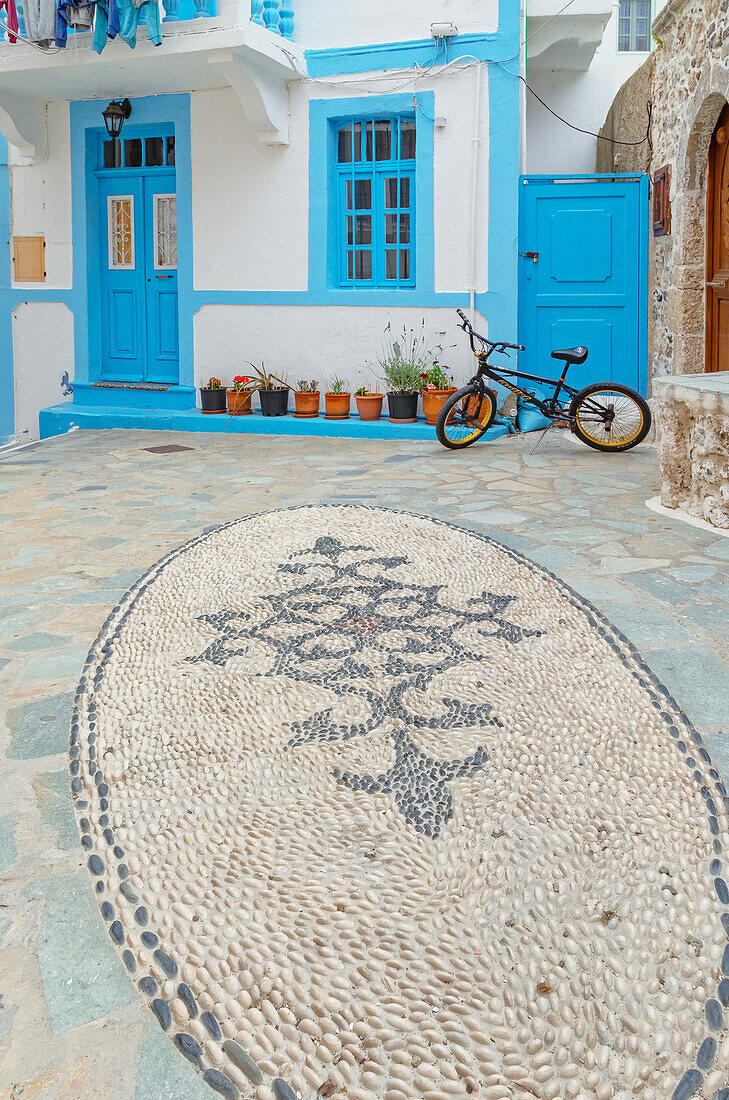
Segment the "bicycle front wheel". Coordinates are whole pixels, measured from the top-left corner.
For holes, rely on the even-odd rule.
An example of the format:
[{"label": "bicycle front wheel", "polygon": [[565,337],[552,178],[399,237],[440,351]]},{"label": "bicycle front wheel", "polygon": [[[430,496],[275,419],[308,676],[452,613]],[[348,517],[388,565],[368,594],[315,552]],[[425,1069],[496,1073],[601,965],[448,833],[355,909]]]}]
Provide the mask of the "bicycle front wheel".
[{"label": "bicycle front wheel", "polygon": [[436,435],[439,442],[448,449],[460,449],[470,445],[482,437],[491,425],[496,414],[496,395],[487,388],[482,394],[477,384],[471,383],[454,393],[444,404],[436,422]]},{"label": "bicycle front wheel", "polygon": [[605,452],[617,452],[629,450],[644,440],[651,428],[651,415],[649,406],[640,394],[626,386],[610,383],[595,383],[576,393],[570,408],[575,435],[590,447]]}]

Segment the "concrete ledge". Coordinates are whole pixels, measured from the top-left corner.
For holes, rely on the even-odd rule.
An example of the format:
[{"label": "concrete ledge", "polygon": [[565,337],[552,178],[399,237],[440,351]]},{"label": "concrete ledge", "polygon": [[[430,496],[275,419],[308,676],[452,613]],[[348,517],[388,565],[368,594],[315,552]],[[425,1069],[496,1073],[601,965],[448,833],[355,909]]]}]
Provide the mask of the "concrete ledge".
[{"label": "concrete ledge", "polygon": [[[327,420],[322,416],[312,419],[297,419],[291,414],[281,417],[263,417],[258,411],[246,416],[230,417],[226,414],[204,415],[198,409],[176,410],[157,410],[95,406],[90,407],[66,403],[42,410],[39,415],[40,437],[47,438],[62,434],[74,427],[86,429],[131,428],[171,431],[262,435],[313,436],[323,437],[431,441],[436,444],[435,429],[422,418],[410,425],[392,424],[383,416],[377,421],[362,421],[356,414],[343,421]],[[495,425],[486,434],[486,439],[495,439],[508,434],[507,426]]]}]

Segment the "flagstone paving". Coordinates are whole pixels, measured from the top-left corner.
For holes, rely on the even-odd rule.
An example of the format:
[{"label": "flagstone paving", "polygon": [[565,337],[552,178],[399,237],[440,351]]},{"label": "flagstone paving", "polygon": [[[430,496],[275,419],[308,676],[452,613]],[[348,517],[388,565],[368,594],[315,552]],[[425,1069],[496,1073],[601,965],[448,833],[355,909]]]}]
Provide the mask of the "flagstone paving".
[{"label": "flagstone paving", "polygon": [[[77,433],[2,457],[0,472],[3,570],[0,610],[1,751],[4,755],[0,788],[0,1099],[102,1097],[111,1100],[196,1100],[212,1094],[160,1030],[119,962],[96,907],[74,823],[66,777],[70,702],[86,652],[110,610],[151,564],[204,530],[248,514],[309,503],[364,503],[428,514],[491,536],[553,571],[595,605],[631,640],[694,722],[729,782],[729,540],[646,510],[644,501],[657,493],[655,451],[646,446],[622,456],[607,456],[581,449],[562,433],[553,433],[530,455],[537,436],[503,440],[456,455],[419,443],[352,442],[300,438],[204,437],[131,432]],[[190,446],[190,451],[156,456],[143,448],[172,441]]]}]

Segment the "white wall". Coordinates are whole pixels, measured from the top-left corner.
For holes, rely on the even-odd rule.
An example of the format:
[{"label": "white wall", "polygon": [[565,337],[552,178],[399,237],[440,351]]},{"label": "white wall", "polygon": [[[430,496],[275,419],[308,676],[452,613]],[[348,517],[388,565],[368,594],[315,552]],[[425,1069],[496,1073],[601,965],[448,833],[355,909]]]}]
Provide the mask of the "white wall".
[{"label": "white wall", "polygon": [[[291,89],[292,139],[288,149],[261,145],[231,90],[199,92],[192,95],[191,116],[193,195],[194,282],[196,290],[305,291],[308,285],[309,245],[309,145],[308,120],[309,100],[365,95],[369,88],[382,95],[391,85],[364,77],[356,89],[311,83]],[[435,129],[434,175],[435,197],[435,290],[462,292],[470,287],[471,191],[476,69],[471,69],[421,81],[420,90],[435,90],[435,113],[446,118],[446,126]],[[482,78],[480,118],[482,142],[479,164],[477,218],[477,291],[487,289],[488,205],[488,82]],[[433,126],[419,114],[420,125]]]},{"label": "white wall", "polygon": [[[31,166],[11,164],[10,169],[10,236],[46,236],[46,288],[70,288],[72,284],[70,130],[69,104],[56,102],[48,104],[49,155],[41,164]],[[12,282],[12,286],[23,287],[22,283]],[[26,284],[37,289],[39,284]]]},{"label": "white wall", "polygon": [[[561,71],[527,70],[528,82],[546,103],[569,122],[595,134],[600,131],[617,91],[629,77],[648,57],[648,53],[619,53],[617,49],[617,3],[588,71],[565,70]],[[531,174],[591,173],[595,171],[597,138],[570,129],[547,112],[528,91],[526,101],[526,122],[527,140],[526,171]],[[657,11],[663,7],[665,0],[658,0]],[[636,141],[644,135],[635,134]]]},{"label": "white wall", "polygon": [[71,382],[74,376],[74,327],[72,312],[62,303],[25,303],[18,304],[12,315],[12,328],[14,371],[15,429],[16,439],[22,442],[38,438],[38,414],[40,409],[71,400],[71,396],[62,394],[61,377],[67,371]]},{"label": "white wall", "polygon": [[[458,383],[474,374],[474,361],[463,333],[457,328],[455,310],[448,308],[424,310],[416,308],[280,306],[273,308],[249,305],[212,305],[203,307],[195,317],[195,385],[215,374],[229,383],[236,374],[250,374],[250,362],[259,365],[263,360],[268,369],[292,385],[300,378],[318,379],[322,390],[336,376],[344,378],[353,392],[359,385],[376,383],[381,371],[376,362],[386,326],[389,322],[395,335],[405,327],[419,332],[424,318],[427,334],[444,333],[433,341],[444,348],[440,359],[455,375]],[[486,328],[485,320],[478,318],[476,327]]]},{"label": "white wall", "polygon": [[341,0],[296,0],[296,41],[308,48],[320,48],[324,46],[374,44],[429,37],[432,22],[450,21],[456,24],[460,33],[494,32],[498,25],[498,0],[365,0],[351,0],[347,4]]}]

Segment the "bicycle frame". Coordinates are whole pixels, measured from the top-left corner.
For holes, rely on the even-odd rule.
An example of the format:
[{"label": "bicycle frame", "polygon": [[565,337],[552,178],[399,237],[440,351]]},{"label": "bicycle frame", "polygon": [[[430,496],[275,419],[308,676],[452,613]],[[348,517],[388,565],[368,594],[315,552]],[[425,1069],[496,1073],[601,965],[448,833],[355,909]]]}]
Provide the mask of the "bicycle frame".
[{"label": "bicycle frame", "polygon": [[[476,357],[479,361],[478,373],[470,381],[479,387],[483,393],[485,389],[483,381],[485,376],[504,387],[530,404],[537,406],[544,416],[552,420],[565,419],[570,420],[574,419],[569,412],[569,405],[560,403],[559,398],[563,391],[572,399],[578,391],[567,384],[565,380],[569,366],[567,362],[559,380],[526,373],[515,369],[496,367],[488,362],[488,353],[476,353]],[[522,387],[512,382],[505,376],[510,376],[552,386],[553,390],[552,395],[542,400]]]}]

